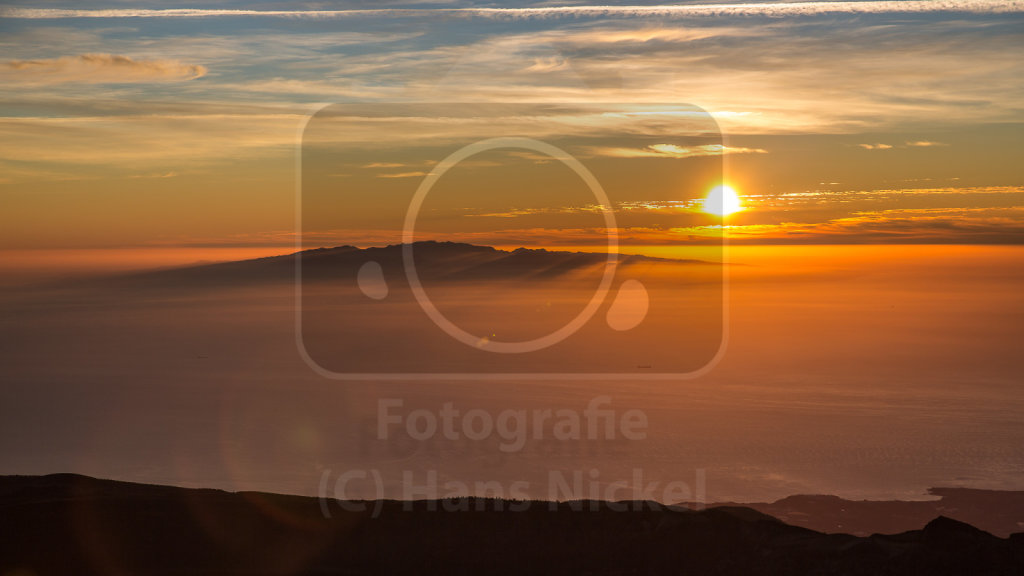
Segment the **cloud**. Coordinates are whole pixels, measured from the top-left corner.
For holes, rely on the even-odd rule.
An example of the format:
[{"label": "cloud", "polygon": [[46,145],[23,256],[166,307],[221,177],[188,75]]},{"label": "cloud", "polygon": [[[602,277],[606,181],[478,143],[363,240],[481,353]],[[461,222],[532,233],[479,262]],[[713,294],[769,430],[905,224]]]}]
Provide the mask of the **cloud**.
[{"label": "cloud", "polygon": [[[452,19],[425,20],[415,36],[397,36],[394,43],[374,50],[351,49],[366,37],[385,36],[406,23],[390,21],[386,12],[354,24],[361,32],[318,34],[283,32],[267,36],[265,20],[246,18],[219,37],[191,36],[191,23],[183,20],[164,33],[164,22],[130,21],[145,31],[143,45],[137,36],[111,32],[98,39],[81,38],[65,48],[65,54],[104,51],[203,63],[216,69],[216,77],[182,86],[199,101],[233,100],[292,102],[401,99],[430,101],[456,94],[467,101],[615,102],[624,95],[629,101],[659,103],[683,98],[710,110],[723,129],[731,133],[897,133],[893,126],[950,123],[1015,122],[1021,117],[1024,76],[1014,16],[965,19],[954,14],[907,16],[896,25],[850,16],[766,20],[753,27],[738,20],[675,21],[668,19],[551,20],[505,30],[472,29],[454,36],[446,33]],[[41,55],[31,46],[64,45],[59,26],[76,27],[80,21],[45,22],[51,41],[16,35],[9,39],[10,58],[35,58]],[[26,82],[12,81],[9,85],[29,93]],[[81,102],[81,94],[56,94]]]},{"label": "cloud", "polygon": [[938,214],[934,210],[938,207],[952,211],[965,211],[976,208],[1003,210],[1024,204],[1024,186],[984,186],[978,187],[899,188],[893,189],[845,190],[818,190],[777,194],[752,192],[741,196],[746,210],[742,224],[779,224],[799,213],[804,220],[819,225],[828,220],[879,213],[892,214],[911,214],[910,210],[932,210],[915,214]]},{"label": "cloud", "polygon": [[562,210],[555,208],[530,208],[526,209],[512,209],[507,211],[501,212],[480,213],[476,214],[471,213],[464,216],[468,217],[495,218],[514,218],[522,216],[529,216],[541,214],[549,214],[558,213]]},{"label": "cloud", "polygon": [[718,144],[694,146],[681,146],[673,144],[654,144],[641,149],[625,148],[590,148],[591,153],[597,155],[624,158],[683,158],[724,155],[729,154],[763,154],[768,152],[764,149],[756,148],[732,147]]},{"label": "cloud", "polygon": [[[1014,207],[1000,210],[914,210],[865,213],[818,223],[786,222],[777,224],[719,225],[664,229],[644,226],[617,228],[617,235],[622,245],[716,245],[721,243],[724,234],[730,244],[923,244],[1024,244],[1024,207]],[[586,245],[600,246],[607,244],[607,230],[599,227],[587,228],[528,228],[493,231],[460,231],[431,234],[425,232],[417,235],[417,240],[436,239],[505,246]],[[373,245],[395,243],[402,237],[400,231],[356,231],[344,230],[307,234],[306,243]]]},{"label": "cloud", "polygon": [[[622,245],[718,245],[724,234],[732,244],[842,244],[925,243],[948,244],[991,243],[1024,244],[1024,206],[997,206],[985,208],[920,208],[865,210],[816,222],[799,221],[682,227],[620,224],[617,233]],[[499,230],[453,230],[417,233],[417,240],[432,239],[507,246],[593,245],[599,247],[607,244],[607,230],[602,227],[511,227]],[[374,229],[306,230],[302,234],[306,246],[351,244],[362,246],[401,243],[402,229]],[[525,208],[473,216],[511,219],[524,216],[570,213],[591,213],[600,211],[600,205],[529,209]],[[695,201],[645,201],[615,204],[619,213],[634,209],[659,212],[694,212]],[[294,244],[294,232],[288,231],[254,235],[246,242],[251,245]],[[202,240],[207,245],[240,245],[238,237],[212,238]],[[1006,191],[1021,193],[1020,187]]]},{"label": "cloud", "polygon": [[[299,130],[319,106],[274,105],[266,103],[176,102],[116,100],[99,98],[78,102],[63,116],[0,116],[0,129],[7,137],[0,140],[0,159],[38,167],[49,175],[61,170],[89,170],[100,166],[115,167],[131,166],[149,173],[178,170],[183,161],[194,167],[210,166],[224,160],[291,158],[299,141]],[[323,120],[323,129],[309,131],[301,137],[308,144],[336,145],[371,150],[394,145],[395,138],[381,138],[381,134],[393,134],[405,145],[459,145],[484,133],[528,133],[540,138],[621,135],[624,126],[635,130],[640,124],[629,118],[601,114],[602,109],[570,109],[561,110],[559,116],[524,117],[516,114],[470,118],[425,117],[412,120],[403,117],[367,118],[344,118],[341,130],[330,129],[330,120]],[[424,176],[432,164],[425,162],[398,162],[386,156],[359,163],[361,169],[378,171],[379,178],[412,178]],[[545,156],[511,149],[508,156],[538,162],[552,160]],[[473,166],[493,166],[483,159],[466,161]]]},{"label": "cloud", "polygon": [[444,17],[459,16],[473,18],[508,19],[536,19],[593,17],[597,18],[620,17],[659,17],[767,16],[771,17],[843,14],[912,13],[956,12],[993,14],[1023,12],[1022,2],[1011,0],[996,1],[988,0],[913,0],[909,1],[867,1],[789,2],[634,6],[604,6],[594,5],[509,8],[398,8],[331,10],[186,9],[84,9],[8,8],[0,9],[0,17],[15,19],[109,18],[166,18],[255,17],[324,19],[381,16],[413,17],[430,15]]},{"label": "cloud", "polygon": [[[898,148],[917,147],[935,147],[948,146],[944,143],[931,141],[908,141],[903,145]],[[894,149],[893,145],[881,143],[874,144],[859,144],[858,146],[867,150],[883,150]]]},{"label": "cloud", "polygon": [[539,58],[535,59],[533,64],[525,69],[528,71],[535,72],[550,72],[564,70],[570,68],[570,64],[565,58],[554,56],[555,57]]},{"label": "cloud", "polygon": [[[734,133],[870,132],[900,124],[1010,122],[1021,117],[1022,61],[1010,57],[1020,42],[1015,30],[1001,22],[968,22],[955,18],[928,18],[920,16],[894,26],[852,20],[839,27],[832,18],[769,21],[760,26],[697,26],[660,21],[661,28],[648,30],[630,20],[573,23],[558,29],[525,30],[472,37],[467,44],[405,47],[400,50],[351,55],[338,60],[332,76],[353,82],[345,90],[360,87],[417,95],[426,100],[453,93],[466,100],[551,102],[612,101],[625,93],[631,101],[658,103],[683,98],[709,109],[725,130]],[[624,36],[637,41],[613,41]],[[439,85],[438,70],[446,71]],[[607,35],[609,42],[594,42]]]},{"label": "cloud", "polygon": [[478,213],[469,213],[463,216],[470,217],[499,218],[514,218],[524,216],[559,214],[586,214],[601,213],[605,210],[605,206],[594,204],[580,206],[571,206],[536,208],[515,208],[505,211],[500,212]]},{"label": "cloud", "polygon": [[[619,227],[615,230],[621,245],[643,246],[720,245],[724,234],[730,244],[743,245],[816,244],[1024,244],[1024,206],[1000,209],[932,209],[867,212],[817,223],[793,222],[770,224],[696,226],[687,228],[662,228],[642,226]],[[417,232],[416,240],[442,240],[500,246],[594,246],[599,249],[608,243],[608,230],[601,227],[571,228],[534,227],[486,231]],[[305,247],[347,245],[380,246],[402,242],[402,229],[341,229],[335,230],[303,231],[301,235]],[[292,230],[239,236],[178,240],[174,244],[197,243],[208,246],[243,246],[295,245],[295,234]]]},{"label": "cloud", "polygon": [[426,176],[427,172],[417,171],[412,172],[390,173],[385,173],[377,174],[377,178],[388,178],[392,179],[401,178],[406,178],[421,177]]},{"label": "cloud", "polygon": [[[691,213],[703,213],[704,198],[683,200],[637,200],[614,202],[613,210],[619,214],[638,213],[672,214]],[[598,204],[590,204],[579,206],[568,206],[544,208],[516,208],[500,212],[478,213],[468,213],[463,216],[470,217],[511,218],[526,216],[557,214],[600,214],[605,210],[605,206]]]},{"label": "cloud", "polygon": [[229,113],[219,113],[214,106],[209,113],[202,113],[197,106],[191,114],[152,111],[148,113],[64,118],[14,117],[0,118],[0,131],[7,136],[0,140],[0,159],[31,165],[53,164],[83,170],[106,166],[123,170],[125,166],[154,172],[174,170],[184,162],[195,168],[226,159],[277,157],[286,158],[294,152],[297,129],[307,117],[299,111],[248,110],[238,105]]},{"label": "cloud", "polygon": [[543,40],[555,45],[565,44],[576,45],[584,47],[605,44],[619,44],[624,45],[654,43],[659,42],[681,44],[725,35],[736,36],[746,35],[747,31],[740,27],[728,28],[720,25],[705,27],[685,26],[655,26],[646,25],[636,28],[597,28],[577,30],[560,30],[560,34],[547,34]]},{"label": "cloud", "polygon": [[[898,209],[858,212],[848,216],[815,223],[797,222],[729,226],[724,230],[731,243],[753,244],[862,243],[995,243],[1024,244],[1024,206],[988,208],[936,208]],[[674,232],[700,235],[704,229],[694,228]]]},{"label": "cloud", "polygon": [[95,84],[100,83],[130,83],[192,80],[206,75],[208,69],[201,65],[184,63],[176,60],[137,60],[127,56],[107,54],[83,54],[75,56],[65,56],[52,59],[30,60],[13,60],[6,62],[0,70],[0,76],[8,81],[26,84],[50,84],[71,82]]}]

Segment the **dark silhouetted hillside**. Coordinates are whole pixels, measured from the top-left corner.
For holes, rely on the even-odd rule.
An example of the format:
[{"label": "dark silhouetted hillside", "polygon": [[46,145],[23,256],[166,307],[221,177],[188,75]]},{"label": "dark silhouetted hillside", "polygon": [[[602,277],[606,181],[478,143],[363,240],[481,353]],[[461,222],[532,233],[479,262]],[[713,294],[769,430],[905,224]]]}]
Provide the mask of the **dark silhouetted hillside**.
[{"label": "dark silhouetted hillside", "polygon": [[[1012,533],[1024,531],[1024,491],[998,491],[961,488],[931,488],[929,493],[940,498],[924,501],[894,501],[848,500],[828,495],[795,495],[770,503],[720,503],[714,505],[731,505],[752,508],[791,524],[829,533],[846,533],[865,536],[875,533],[893,533],[916,529],[937,516],[946,516],[976,526],[1001,537],[1007,537]],[[681,505],[695,507],[692,503]]]},{"label": "dark silhouetted hillside", "polygon": [[446,574],[866,574],[1024,574],[1024,538],[1001,539],[950,518],[938,517],[919,530],[888,536],[829,535],[790,525],[748,508],[721,507],[697,511],[638,502],[616,504],[588,502],[554,504],[483,499],[405,502],[322,502],[314,498],[140,485],[65,474],[40,477],[2,477],[0,485],[0,574]]}]

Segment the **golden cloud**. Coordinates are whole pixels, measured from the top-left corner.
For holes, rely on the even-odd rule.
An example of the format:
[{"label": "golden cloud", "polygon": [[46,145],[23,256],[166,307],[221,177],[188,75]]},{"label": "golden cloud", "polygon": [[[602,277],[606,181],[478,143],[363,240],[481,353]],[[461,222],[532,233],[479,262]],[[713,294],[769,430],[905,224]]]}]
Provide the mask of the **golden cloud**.
[{"label": "golden cloud", "polygon": [[644,157],[659,158],[682,158],[725,155],[730,154],[762,154],[768,152],[763,149],[755,148],[733,147],[717,144],[693,146],[681,146],[673,144],[654,144],[641,149],[625,148],[592,148],[591,152],[596,155],[624,158],[640,158]]},{"label": "golden cloud", "polygon": [[31,60],[10,60],[0,71],[0,77],[25,84],[46,84],[71,82],[95,84],[100,83],[128,83],[190,80],[204,76],[208,71],[206,67],[198,64],[188,64],[175,60],[137,60],[127,56],[108,54],[82,54],[51,59]]}]

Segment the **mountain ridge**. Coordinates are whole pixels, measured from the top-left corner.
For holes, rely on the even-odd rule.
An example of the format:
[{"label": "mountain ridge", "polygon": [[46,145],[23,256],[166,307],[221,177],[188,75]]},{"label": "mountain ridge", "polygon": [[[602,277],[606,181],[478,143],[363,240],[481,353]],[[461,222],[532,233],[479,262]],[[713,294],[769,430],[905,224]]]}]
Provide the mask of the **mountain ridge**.
[{"label": "mountain ridge", "polygon": [[[301,261],[303,281],[326,281],[353,277],[364,263],[374,261],[381,265],[386,277],[404,277],[403,243],[385,246],[361,248],[349,245],[312,248],[288,254],[225,262],[205,263],[111,275],[92,281],[107,285],[138,287],[168,283],[176,285],[221,286],[235,284],[295,282],[297,260]],[[607,254],[598,252],[565,251],[521,247],[511,250],[465,243],[427,240],[415,242],[413,246],[420,276],[436,280],[457,279],[468,280],[538,279],[555,278],[576,270],[601,266],[607,261]],[[677,259],[637,255],[620,254],[619,265],[660,264],[720,266],[719,263],[693,259]]]},{"label": "mountain ridge", "polygon": [[[927,492],[939,499],[907,501],[899,500],[848,500],[834,495],[808,494],[791,495],[772,502],[717,502],[707,506],[740,506],[750,508],[780,519],[785,522],[827,533],[848,533],[860,536],[868,536],[874,533],[893,533],[916,529],[935,517],[945,517],[979,527],[1000,537],[1009,537],[1012,533],[1024,532],[1024,491],[1007,491],[952,487],[932,487]],[[675,505],[691,508],[698,507],[694,502],[682,502]]]},{"label": "mountain ridge", "polygon": [[512,574],[657,574],[670,573],[735,574],[1017,574],[1024,564],[1024,534],[1004,540],[955,520],[939,517],[917,530],[897,534],[860,537],[844,534],[825,534],[785,523],[749,508],[717,507],[697,511],[645,502],[610,503],[585,500],[555,503],[477,498],[405,501],[340,501],[276,494],[162,486],[103,480],[72,474],[0,477],[0,554],[0,573],[68,574],[430,574],[475,573]]}]

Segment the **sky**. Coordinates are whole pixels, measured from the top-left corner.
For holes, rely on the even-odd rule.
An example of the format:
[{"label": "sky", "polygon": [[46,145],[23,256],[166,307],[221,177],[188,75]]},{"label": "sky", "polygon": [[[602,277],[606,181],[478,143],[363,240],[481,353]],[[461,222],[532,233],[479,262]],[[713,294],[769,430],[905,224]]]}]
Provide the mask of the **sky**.
[{"label": "sky", "polygon": [[[1024,1],[802,2],[524,2],[42,2],[0,6],[0,391],[0,473],[35,474],[68,471],[146,482],[311,494],[345,468],[378,466],[390,475],[386,495],[401,496],[400,471],[434,468],[450,479],[529,479],[539,488],[548,469],[598,467],[605,483],[630,478],[632,466],[671,480],[707,471],[708,499],[773,499],[796,493],[830,493],[859,498],[921,498],[929,485],[1021,489],[1024,437],[1020,388],[1024,238]],[[287,253],[301,247],[400,243],[413,237],[496,245],[601,249],[609,240],[652,256],[720,260],[728,240],[729,281],[657,298],[668,284],[641,265],[626,267],[619,280],[644,280],[658,337],[620,330],[602,312],[562,349],[572,361],[629,362],[641,371],[701,334],[698,316],[660,314],[670,302],[673,314],[714,298],[703,347],[690,346],[694,369],[714,354],[709,371],[687,382],[543,381],[342,384],[314,371],[296,347],[296,290],[288,267],[280,277],[225,286],[173,282],[176,271],[103,280],[77,276]],[[600,394],[651,414],[649,440],[595,456],[593,444],[533,445],[508,458],[466,457],[461,444],[443,443],[404,460],[364,442],[381,396],[437,410],[447,401],[496,413],[509,407],[578,409]],[[325,287],[321,325],[309,321],[304,353],[330,359],[355,349],[376,372],[421,360],[445,363],[444,340],[389,275],[390,300],[377,301],[356,282]],[[537,328],[526,319],[565,320],[557,293],[523,303],[492,285],[433,299],[485,340],[503,341],[493,304],[503,304],[507,330]],[[723,217],[706,211],[708,194],[721,184],[734,188],[743,209]]]},{"label": "sky", "polygon": [[[663,124],[638,122],[602,134],[602,153],[565,146],[593,171],[620,160],[633,175],[630,197],[610,197],[613,209],[649,216],[621,223],[620,235],[653,245],[724,233],[733,243],[1020,243],[1024,235],[1024,182],[1017,163],[1024,145],[1023,3],[1012,1],[903,2],[683,3],[678,4],[549,2],[94,3],[37,2],[0,8],[0,198],[0,249],[289,246],[295,242],[297,160],[311,116],[326,106],[421,102],[518,103],[582,106],[692,105],[706,111],[722,135],[709,149],[686,143]],[[564,228],[578,231],[569,243],[596,238],[601,225],[579,225],[567,215],[587,210],[588,202],[572,195],[530,204],[511,189],[471,216],[515,244],[553,244]],[[659,214],[692,215],[713,183],[694,183],[669,192],[648,165],[688,174],[708,156],[724,161],[723,180],[739,193],[744,209],[724,221],[656,221]],[[325,223],[319,240],[367,245],[391,240],[388,233]],[[439,155],[424,154],[419,167],[377,167],[409,196]],[[463,234],[474,226],[451,224],[452,237],[495,243],[496,238]],[[380,148],[409,131],[380,130]],[[582,112],[565,125],[596,127]],[[539,212],[568,214],[537,223]],[[507,124],[503,135],[523,132],[521,126]]]}]

